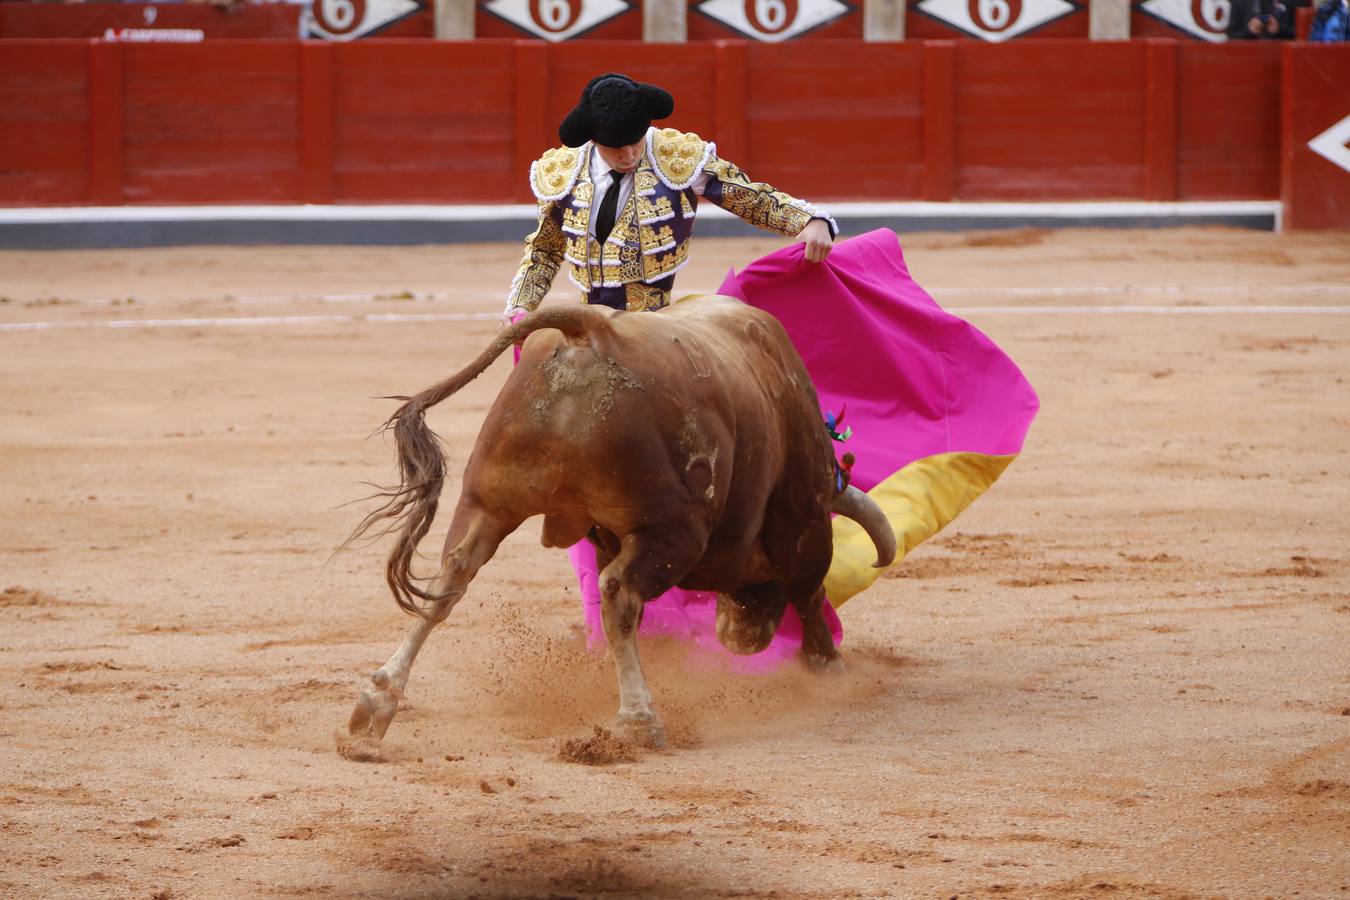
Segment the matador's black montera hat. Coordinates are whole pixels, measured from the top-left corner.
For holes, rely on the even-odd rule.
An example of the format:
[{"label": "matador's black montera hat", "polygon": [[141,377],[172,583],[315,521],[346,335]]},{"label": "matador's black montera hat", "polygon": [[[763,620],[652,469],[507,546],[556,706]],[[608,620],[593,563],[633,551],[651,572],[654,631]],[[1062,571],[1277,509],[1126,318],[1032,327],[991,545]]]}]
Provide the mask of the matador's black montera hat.
[{"label": "matador's black montera hat", "polygon": [[670,93],[654,85],[637,82],[622,73],[607,73],[592,79],[583,90],[579,102],[566,116],[559,128],[559,137],[566,146],[579,147],[589,140],[608,147],[622,147],[636,142],[644,136],[653,119],[663,119],[673,113],[674,101]]}]

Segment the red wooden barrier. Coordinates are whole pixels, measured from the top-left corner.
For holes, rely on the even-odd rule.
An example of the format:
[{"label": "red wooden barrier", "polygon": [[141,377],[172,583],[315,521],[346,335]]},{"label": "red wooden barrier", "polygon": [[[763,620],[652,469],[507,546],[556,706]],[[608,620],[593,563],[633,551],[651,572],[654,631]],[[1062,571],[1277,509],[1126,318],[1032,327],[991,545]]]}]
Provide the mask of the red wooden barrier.
[{"label": "red wooden barrier", "polygon": [[921,45],[823,41],[816,43],[750,46],[748,100],[745,109],[749,142],[746,153],[726,152],[754,178],[777,184],[808,197],[916,197],[919,190],[919,168],[922,164],[921,125]]},{"label": "red wooden barrier", "polygon": [[131,203],[191,202],[196,203],[264,202],[285,203],[300,201],[301,164],[299,71],[299,42],[230,41],[195,44],[114,44],[104,46],[120,55],[123,64],[124,196]]},{"label": "red wooden barrier", "polygon": [[36,203],[77,204],[91,201],[91,101],[95,101],[89,80],[90,46],[84,41],[55,41],[39,43],[8,43],[0,48],[0,204],[21,205]]},{"label": "red wooden barrier", "polygon": [[556,140],[557,125],[600,66],[663,84],[676,96],[677,112],[669,124],[710,137],[753,176],[817,200],[1267,199],[1279,196],[1280,47],[1262,43],[1228,47],[1153,41],[1114,43],[1032,39],[997,45],[966,41],[882,44],[838,40],[770,45],[741,42],[657,45],[626,41],[544,42],[373,40],[331,45],[284,41],[235,41],[182,45],[131,45],[64,41],[0,42],[0,205],[89,203],[528,202],[527,164]]},{"label": "red wooden barrier", "polygon": [[1272,199],[1278,196],[1279,172],[1279,118],[1281,71],[1280,45],[1274,42],[1236,42],[1231,45],[1212,45],[1198,42],[1181,45],[1178,61],[1178,197],[1199,200],[1232,199]]},{"label": "red wooden barrier", "polygon": [[111,205],[123,203],[124,159],[126,142],[123,99],[125,88],[123,56],[113,44],[96,42],[89,45],[89,132],[90,138],[89,199],[96,204]]},{"label": "red wooden barrier", "polygon": [[1290,44],[1283,48],[1283,160],[1281,193],[1285,211],[1285,227],[1293,229],[1350,229],[1350,129],[1350,44]]},{"label": "red wooden barrier", "polygon": [[993,46],[964,43],[957,45],[956,134],[956,198],[965,199],[1031,200],[1038,199],[1140,198],[1144,196],[1145,76],[1143,43],[1100,43],[1028,40]]},{"label": "red wooden barrier", "polygon": [[479,41],[450,45],[432,41],[358,41],[335,47],[334,199],[338,202],[500,202],[518,198],[517,186],[526,176],[516,167],[515,50],[511,42]]},{"label": "red wooden barrier", "polygon": [[334,86],[334,46],[325,42],[305,42],[300,49],[301,180],[301,198],[307,203],[327,203],[333,200]]},{"label": "red wooden barrier", "polygon": [[955,187],[955,46],[952,42],[935,41],[925,43],[922,60],[922,163],[920,171],[921,186],[919,195],[924,201],[943,202],[953,199]]}]

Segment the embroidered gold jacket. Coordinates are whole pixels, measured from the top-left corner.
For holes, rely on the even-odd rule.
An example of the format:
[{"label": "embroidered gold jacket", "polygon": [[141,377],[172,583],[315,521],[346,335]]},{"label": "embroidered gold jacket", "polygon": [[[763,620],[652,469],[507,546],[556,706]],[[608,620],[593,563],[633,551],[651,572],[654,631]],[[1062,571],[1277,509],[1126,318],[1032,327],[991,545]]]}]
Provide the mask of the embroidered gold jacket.
[{"label": "embroidered gold jacket", "polygon": [[530,167],[531,187],[539,202],[539,227],[527,237],[524,257],[509,291],[507,306],[534,310],[541,302],[563,262],[570,264],[569,277],[588,299],[597,288],[623,288],[628,311],[654,309],[668,304],[674,274],[687,263],[694,218],[701,197],[760,228],[787,236],[796,236],[813,217],[827,220],[832,234],[837,234],[836,222],[820,209],[762,183],[752,182],[735,164],[717,157],[715,144],[676,130],[650,128],[647,134],[647,151],[635,170],[633,189],[607,240],[601,246],[589,232],[594,189],[588,169],[592,144],[551,149]]}]

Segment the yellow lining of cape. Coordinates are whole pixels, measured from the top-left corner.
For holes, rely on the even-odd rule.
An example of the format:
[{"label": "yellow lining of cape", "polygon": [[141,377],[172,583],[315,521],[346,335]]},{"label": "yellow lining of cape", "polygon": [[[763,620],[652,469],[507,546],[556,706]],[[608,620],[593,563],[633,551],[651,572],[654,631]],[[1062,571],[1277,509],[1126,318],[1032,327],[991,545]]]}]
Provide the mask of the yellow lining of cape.
[{"label": "yellow lining of cape", "polygon": [[878,484],[868,494],[881,508],[895,532],[898,548],[895,561],[884,569],[872,568],[877,556],[875,546],[857,523],[838,515],[833,521],[834,543],[833,559],[824,584],[829,601],[837,608],[871,585],[886,571],[899,565],[909,551],[941,530],[992,484],[1015,458],[1017,454],[996,456],[972,452],[953,452],[926,457],[911,463]]}]

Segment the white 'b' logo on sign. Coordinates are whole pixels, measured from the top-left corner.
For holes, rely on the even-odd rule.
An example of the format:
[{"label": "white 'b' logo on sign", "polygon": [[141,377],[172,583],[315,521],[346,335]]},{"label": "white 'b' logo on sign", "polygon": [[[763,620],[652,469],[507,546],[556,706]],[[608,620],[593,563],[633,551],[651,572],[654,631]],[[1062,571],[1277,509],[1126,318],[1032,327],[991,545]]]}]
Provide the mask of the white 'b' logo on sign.
[{"label": "white 'b' logo on sign", "polygon": [[798,11],[796,0],[745,0],[747,19],[751,25],[763,33],[772,34],[784,31],[796,19]]},{"label": "white 'b' logo on sign", "polygon": [[1227,29],[1232,17],[1232,0],[1147,0],[1140,5],[1141,11],[1194,37],[1213,43],[1227,42]]},{"label": "white 'b' logo on sign", "polygon": [[696,10],[750,38],[765,42],[778,42],[793,38],[807,31],[825,24],[850,12],[850,8],[839,0],[704,0],[696,6]]},{"label": "white 'b' logo on sign", "polygon": [[916,7],[919,11],[972,36],[991,42],[1000,42],[1013,38],[1075,12],[1079,7],[1068,0],[921,0]]},{"label": "white 'b' logo on sign", "polygon": [[631,6],[627,0],[489,0],[482,8],[528,33],[551,42],[563,41],[576,36],[630,10]]},{"label": "white 'b' logo on sign", "polygon": [[978,26],[990,32],[999,32],[1011,27],[1021,15],[1021,0],[970,0],[970,13],[972,21]]},{"label": "white 'b' logo on sign", "polygon": [[559,33],[564,31],[576,21],[581,11],[581,0],[531,0],[530,5],[531,17],[539,26],[552,33]]},{"label": "white 'b' logo on sign", "polygon": [[315,6],[315,16],[318,23],[322,28],[335,35],[345,34],[355,29],[364,17],[365,9],[365,0],[320,0]]},{"label": "white 'b' logo on sign", "polygon": [[423,9],[423,5],[413,0],[315,0],[304,12],[305,33],[310,37],[346,41],[362,37]]},{"label": "white 'b' logo on sign", "polygon": [[1226,34],[1231,18],[1232,7],[1229,0],[1192,0],[1192,15],[1195,22],[1201,27],[1215,34]]}]

